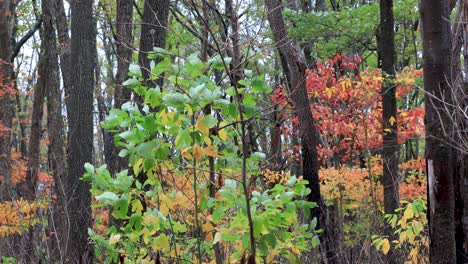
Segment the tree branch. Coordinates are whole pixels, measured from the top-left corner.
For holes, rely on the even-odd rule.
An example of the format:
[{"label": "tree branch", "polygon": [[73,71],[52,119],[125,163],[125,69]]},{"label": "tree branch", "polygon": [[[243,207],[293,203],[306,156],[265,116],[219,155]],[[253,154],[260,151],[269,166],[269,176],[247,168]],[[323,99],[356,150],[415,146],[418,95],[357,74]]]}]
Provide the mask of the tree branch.
[{"label": "tree branch", "polygon": [[10,58],[10,62],[12,63],[19,53],[22,47],[34,34],[40,27],[42,23],[42,19],[40,16],[36,23],[20,40],[16,45]]}]

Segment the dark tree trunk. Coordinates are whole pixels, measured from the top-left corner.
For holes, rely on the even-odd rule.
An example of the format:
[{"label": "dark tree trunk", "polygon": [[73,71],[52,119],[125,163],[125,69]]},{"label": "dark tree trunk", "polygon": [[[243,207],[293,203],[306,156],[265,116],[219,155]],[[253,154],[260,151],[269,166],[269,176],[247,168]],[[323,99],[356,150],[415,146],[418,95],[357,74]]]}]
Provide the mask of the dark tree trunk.
[{"label": "dark tree trunk", "polygon": [[[144,7],[140,40],[139,54],[138,58],[140,66],[142,69],[142,73],[145,85],[149,87],[154,87],[158,86],[161,90],[164,82],[162,77],[155,81],[148,80],[150,76],[150,61],[148,58],[148,54],[153,51],[154,47],[164,48],[166,43],[167,28],[169,8],[169,0],[144,0]],[[140,96],[136,97],[138,103],[142,103],[144,99]],[[156,64],[160,61],[156,59],[155,62]]]},{"label": "dark tree trunk", "polygon": [[3,178],[0,184],[0,201],[9,200],[11,196],[10,193],[10,168],[11,134],[10,129],[12,125],[12,119],[14,115],[13,97],[9,91],[12,87],[11,78],[11,66],[9,63],[11,48],[10,16],[9,7],[9,0],[0,0],[0,88],[3,92],[7,92],[0,99],[0,126],[1,130],[0,149],[0,174]]},{"label": "dark tree trunk", "polygon": [[[465,37],[468,31],[465,25],[468,23],[468,0],[460,0],[455,17],[452,29],[452,85],[454,104],[462,107],[454,110],[457,131],[466,131],[466,121],[463,113],[460,113],[460,109],[466,109],[467,103],[466,97],[467,93],[466,88],[468,81],[466,74],[468,69],[466,60],[468,56],[468,44]],[[467,189],[468,181],[466,180],[467,172],[467,152],[459,149],[454,149],[452,154],[456,157],[453,159],[455,196],[455,234],[457,258],[457,263],[468,263],[468,247],[467,243],[468,225],[466,222],[468,220],[467,213],[467,202],[468,194]],[[468,137],[466,132],[455,133],[453,145],[462,146]],[[461,57],[461,51],[463,47],[463,53],[465,65],[462,68]],[[461,71],[465,71],[465,74]]]},{"label": "dark tree trunk", "polygon": [[309,188],[313,192],[307,197],[309,201],[317,202],[318,206],[312,210],[312,217],[317,217],[319,228],[325,229],[321,235],[322,247],[322,251],[329,264],[337,261],[335,254],[332,240],[327,227],[326,208],[321,196],[318,174],[319,166],[318,161],[318,157],[316,148],[318,144],[318,132],[314,121],[306,88],[305,60],[299,50],[298,46],[293,43],[289,37],[286,29],[282,14],[282,3],[278,0],[265,0],[265,4],[268,14],[268,18],[277,49],[283,54],[288,66],[290,74],[290,89],[289,94],[294,104],[299,121],[299,136],[301,140],[303,171],[303,178],[309,182]]},{"label": "dark tree trunk", "polygon": [[426,158],[428,181],[428,212],[430,240],[430,257],[431,263],[456,263],[455,229],[454,216],[454,190],[453,167],[449,161],[453,158],[452,149],[447,142],[446,130],[450,129],[450,119],[445,110],[445,103],[451,103],[451,44],[450,21],[446,18],[450,18],[450,10],[448,1],[434,0],[422,0],[420,8],[422,24],[424,80],[426,110],[425,115],[426,137]]},{"label": "dark tree trunk", "polygon": [[[382,99],[383,147],[382,151],[383,161],[383,173],[382,182],[384,189],[384,210],[386,214],[394,214],[399,205],[399,190],[398,175],[399,153],[397,121],[397,109],[395,91],[396,93],[395,76],[396,58],[395,47],[394,28],[393,5],[393,0],[380,0],[380,46],[382,53],[381,61],[382,69],[382,73],[384,80],[382,84]],[[397,256],[395,251],[393,249],[385,256],[387,263],[399,263],[403,260]],[[389,237],[390,241],[396,239],[394,232],[388,224],[386,233]]]},{"label": "dark tree trunk", "polygon": [[[12,126],[12,119],[14,115],[14,103],[12,94],[10,92],[13,86],[11,78],[12,68],[10,64],[11,42],[11,33],[10,29],[11,21],[9,0],[0,0],[0,91],[6,93],[0,97],[0,148],[0,175],[3,177],[0,181],[0,202],[1,202],[13,199],[14,195],[11,183],[10,171],[11,167],[11,131],[9,130]],[[4,238],[0,240],[0,252],[5,255],[14,254],[15,249],[12,248],[10,244],[15,238]]]},{"label": "dark tree trunk", "polygon": [[96,26],[93,14],[93,0],[74,0],[71,4],[72,15],[71,26],[71,60],[75,64],[68,106],[69,117],[68,158],[68,175],[66,183],[66,192],[68,196],[68,204],[70,225],[68,246],[65,263],[92,263],[93,253],[92,245],[88,243],[87,228],[92,227],[91,206],[90,184],[80,180],[84,173],[84,164],[92,161],[93,137],[93,115],[94,71],[96,51]]},{"label": "dark tree trunk", "polygon": [[47,47],[45,52],[47,69],[45,90],[45,95],[47,98],[47,131],[49,140],[48,151],[48,163],[49,171],[51,172],[55,182],[54,190],[57,198],[53,206],[50,211],[49,227],[46,233],[52,237],[49,241],[50,256],[52,263],[63,262],[64,242],[65,233],[67,229],[65,218],[68,213],[65,203],[65,199],[63,182],[66,176],[66,161],[64,162],[65,153],[64,124],[62,113],[62,103],[59,76],[58,55],[54,21],[53,19],[56,12],[54,5],[57,0],[42,0],[42,11],[44,34],[43,42],[45,47]]},{"label": "dark tree trunk", "polygon": [[[133,1],[123,0],[117,0],[117,20],[115,41],[117,50],[117,74],[115,80],[115,87],[116,87],[114,95],[115,100],[114,108],[121,108],[122,104],[131,100],[131,90],[122,86],[122,84],[128,77],[128,70],[132,57],[132,50],[133,40],[132,31],[133,23],[132,25],[133,17]],[[129,166],[127,158],[120,158],[118,155],[119,149],[112,144],[106,144],[105,147],[110,147],[110,150],[104,152],[111,157],[106,157],[106,161],[109,167],[111,174],[113,174]],[[103,98],[98,97],[98,105],[100,114],[105,110],[101,109],[105,106]],[[107,135],[103,134],[104,141],[108,143],[110,134]],[[113,142],[111,138],[109,142]]]}]

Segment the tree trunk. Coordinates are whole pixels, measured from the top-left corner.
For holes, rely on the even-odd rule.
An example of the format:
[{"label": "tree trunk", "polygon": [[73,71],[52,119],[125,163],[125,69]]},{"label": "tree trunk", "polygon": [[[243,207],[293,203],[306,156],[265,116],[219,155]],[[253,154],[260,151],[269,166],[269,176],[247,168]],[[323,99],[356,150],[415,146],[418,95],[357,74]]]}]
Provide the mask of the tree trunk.
[{"label": "tree trunk", "polygon": [[318,144],[318,132],[313,117],[306,88],[305,61],[297,46],[291,40],[288,35],[282,15],[282,4],[280,0],[265,0],[265,4],[271,29],[274,37],[276,47],[284,56],[287,63],[290,74],[290,89],[289,94],[294,104],[299,121],[299,136],[301,140],[303,171],[303,178],[309,182],[309,187],[312,192],[307,196],[308,200],[318,203],[318,207],[312,209],[311,213],[312,217],[317,217],[318,223],[318,228],[325,230],[321,234],[322,248],[322,252],[329,263],[336,263],[336,258],[332,241],[327,227],[326,208],[321,196],[318,174],[319,167],[318,160],[318,156],[316,148]]},{"label": "tree trunk", "polygon": [[55,23],[57,31],[58,45],[58,49],[60,60],[60,66],[62,77],[63,84],[65,95],[65,100],[67,112],[67,117],[71,115],[68,107],[70,95],[70,91],[72,84],[72,79],[73,71],[72,73],[71,54],[71,42],[69,34],[68,23],[63,2],[62,0],[54,0],[54,15]]},{"label": "tree trunk", "polygon": [[[115,81],[115,91],[114,95],[115,101],[114,108],[120,108],[124,102],[130,101],[131,97],[131,89],[122,86],[122,84],[128,77],[128,70],[132,57],[132,50],[133,40],[132,31],[133,23],[132,25],[133,17],[133,1],[123,0],[117,0],[117,23],[116,27],[117,29],[115,39],[117,51],[117,73]],[[113,174],[127,167],[128,167],[128,158],[120,158],[118,155],[119,149],[112,144],[110,144],[111,150],[106,153],[111,155],[107,159],[110,173]],[[99,98],[100,113],[102,112],[103,98]],[[103,136],[105,138],[111,135]]]},{"label": "tree trunk", "polygon": [[92,245],[88,243],[87,228],[92,227],[91,206],[90,183],[79,180],[84,175],[84,164],[92,161],[93,137],[93,115],[94,71],[96,51],[96,26],[93,14],[93,0],[74,0],[71,4],[72,13],[71,28],[71,60],[75,64],[68,107],[69,117],[68,160],[68,174],[66,186],[66,192],[68,196],[68,202],[70,227],[68,244],[74,248],[69,247],[66,253],[65,263],[92,263],[93,253]]},{"label": "tree trunk", "polygon": [[447,142],[446,131],[450,129],[449,117],[443,110],[446,103],[451,103],[451,38],[449,17],[450,17],[449,1],[433,0],[422,0],[420,8],[422,24],[424,80],[426,110],[425,115],[426,137],[426,158],[428,181],[428,212],[430,240],[430,257],[431,263],[456,263],[455,229],[454,216],[454,195],[453,170],[452,164],[448,161],[452,160],[452,149]]},{"label": "tree trunk", "polygon": [[[153,51],[154,47],[164,48],[166,43],[167,28],[169,8],[169,0],[145,0],[144,7],[140,40],[139,54],[138,58],[140,66],[142,69],[142,74],[145,85],[149,87],[157,87],[162,88],[164,81],[162,77],[155,81],[149,81],[150,73],[150,61],[148,58],[148,54]],[[138,103],[142,103],[144,99],[140,96],[136,96],[136,100]],[[156,64],[160,61],[156,58],[155,63]]]},{"label": "tree trunk", "polygon": [[65,205],[64,185],[64,180],[66,176],[66,162],[64,162],[65,153],[64,128],[64,124],[62,114],[62,103],[59,76],[57,41],[53,19],[56,12],[54,5],[57,0],[42,0],[42,11],[44,34],[42,41],[47,50],[44,55],[46,58],[47,72],[45,76],[45,95],[47,98],[47,130],[49,142],[48,151],[49,171],[51,172],[55,182],[54,190],[57,198],[50,211],[49,226],[47,233],[52,238],[48,241],[49,245],[50,259],[53,263],[63,262],[64,243],[64,239],[67,230],[65,221],[68,211]]},{"label": "tree trunk", "polygon": [[[393,5],[393,0],[380,0],[380,46],[382,53],[382,73],[384,80],[382,83],[382,104],[383,142],[382,157],[383,155],[383,173],[382,182],[384,189],[384,208],[385,214],[394,214],[399,205],[399,190],[398,175],[399,153],[397,121],[397,109],[395,91],[396,93],[395,76],[396,58],[395,47],[394,28]],[[393,249],[385,256],[387,263],[399,263],[403,260],[397,256],[395,251]],[[390,241],[397,239],[389,224],[386,228],[386,233],[389,237]]]},{"label": "tree trunk", "polygon": [[11,189],[10,188],[10,170],[11,134],[10,129],[12,125],[12,119],[14,115],[13,98],[11,92],[12,85],[10,75],[11,77],[11,66],[9,63],[11,48],[10,18],[9,5],[9,0],[0,0],[0,91],[6,93],[0,97],[0,121],[0,176],[2,177],[0,183],[0,201],[9,200],[11,196],[10,193]]}]

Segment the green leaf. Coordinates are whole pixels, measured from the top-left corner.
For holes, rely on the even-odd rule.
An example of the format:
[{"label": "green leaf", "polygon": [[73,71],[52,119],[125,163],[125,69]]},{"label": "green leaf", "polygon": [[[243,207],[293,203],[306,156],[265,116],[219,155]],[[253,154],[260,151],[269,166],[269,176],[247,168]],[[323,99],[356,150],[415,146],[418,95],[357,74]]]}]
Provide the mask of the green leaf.
[{"label": "green leaf", "polygon": [[145,158],[151,159],[155,157],[155,153],[158,149],[159,147],[156,141],[154,140],[152,141],[151,141],[139,144],[136,148],[136,152],[140,155]]},{"label": "green leaf", "polygon": [[142,77],[142,72],[140,66],[136,64],[130,64],[129,66],[129,70],[128,74],[129,76]]},{"label": "green leaf", "polygon": [[85,163],[84,167],[86,172],[92,174],[94,174],[94,167],[93,165],[89,163]]},{"label": "green leaf", "polygon": [[119,196],[112,192],[104,192],[104,193],[98,196],[96,196],[96,200],[109,204],[113,204],[115,201],[119,199]]},{"label": "green leaf", "polygon": [[182,108],[185,106],[186,98],[183,94],[175,92],[176,93],[170,93],[164,96],[163,99],[169,106],[177,108]]},{"label": "green leaf", "polygon": [[208,128],[212,128],[217,124],[217,120],[214,116],[210,115],[205,115],[207,116],[204,116],[202,120],[201,119],[201,123],[204,124],[202,125]]}]

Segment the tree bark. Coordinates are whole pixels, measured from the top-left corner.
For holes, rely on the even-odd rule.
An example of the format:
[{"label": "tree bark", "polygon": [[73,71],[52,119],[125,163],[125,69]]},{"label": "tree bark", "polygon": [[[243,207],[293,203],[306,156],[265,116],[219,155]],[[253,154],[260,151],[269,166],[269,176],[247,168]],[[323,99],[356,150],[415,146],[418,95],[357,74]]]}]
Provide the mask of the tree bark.
[{"label": "tree bark", "polygon": [[63,86],[65,94],[65,101],[67,112],[67,117],[71,115],[68,108],[68,103],[70,96],[70,91],[72,84],[72,76],[73,74],[71,60],[71,42],[69,34],[68,22],[65,11],[64,5],[62,0],[54,0],[54,14],[55,24],[57,32],[58,44],[58,51],[60,59],[60,68],[62,76]]},{"label": "tree bark", "polygon": [[68,199],[69,216],[70,226],[68,244],[74,246],[67,249],[65,263],[91,263],[93,258],[93,250],[92,245],[88,244],[87,228],[92,227],[91,206],[90,183],[79,180],[84,175],[84,164],[92,161],[93,137],[93,118],[94,72],[96,49],[96,26],[93,14],[93,0],[73,0],[71,4],[72,15],[71,24],[71,60],[75,64],[68,106],[69,117],[68,158],[68,174],[66,186],[66,192]]},{"label": "tree bark", "polygon": [[10,171],[11,133],[10,129],[12,125],[12,119],[14,115],[13,98],[11,92],[12,87],[11,72],[11,66],[9,62],[11,47],[10,17],[11,17],[9,10],[9,0],[0,0],[0,91],[5,94],[0,97],[0,124],[0,176],[2,177],[0,183],[0,202],[11,199],[10,190]]},{"label": "tree bark", "polygon": [[[148,58],[148,54],[153,51],[154,47],[164,48],[166,43],[167,28],[169,8],[169,0],[145,0],[144,7],[140,40],[139,54],[138,58],[140,66],[142,69],[142,75],[144,83],[147,87],[159,87],[161,90],[165,80],[161,77],[155,81],[149,81],[150,73],[150,61]],[[138,103],[142,103],[144,99],[140,96],[136,96],[136,100]],[[160,61],[156,58],[155,63],[156,64]]]},{"label": "tree bark", "polygon": [[[123,0],[117,0],[117,20],[115,41],[117,50],[117,74],[115,80],[115,90],[114,97],[115,99],[114,108],[120,108],[124,102],[130,101],[131,95],[131,90],[122,86],[122,84],[128,77],[128,70],[132,57],[132,52],[133,38],[132,34],[133,20],[133,1]],[[109,169],[112,175],[128,166],[128,160],[125,158],[120,158],[118,155],[118,149],[111,143],[111,155],[108,159]],[[101,108],[102,104],[100,104]]]},{"label": "tree bark", "polygon": [[455,229],[454,216],[454,193],[453,166],[449,161],[453,159],[452,148],[446,142],[450,124],[450,118],[444,110],[445,104],[451,102],[451,34],[449,18],[450,10],[448,1],[434,0],[422,0],[420,8],[422,24],[424,79],[425,96],[426,156],[426,169],[428,177],[428,211],[430,242],[430,263],[456,263]]},{"label": "tree bark", "polygon": [[[384,80],[382,83],[382,104],[383,142],[382,156],[383,158],[383,173],[382,182],[384,189],[384,208],[385,214],[394,214],[399,205],[399,188],[398,175],[399,153],[397,121],[397,113],[395,76],[396,58],[395,47],[393,5],[393,0],[380,0],[380,46],[382,53],[382,73]],[[387,263],[400,263],[402,258],[397,256],[395,251],[393,249],[385,256]],[[389,224],[386,228],[386,233],[389,237],[390,241],[397,239]]]},{"label": "tree bark", "polygon": [[314,121],[306,88],[305,60],[300,51],[299,47],[292,42],[288,35],[282,15],[282,4],[280,0],[265,0],[265,4],[271,29],[274,37],[276,48],[283,54],[288,66],[290,74],[290,81],[289,94],[294,104],[299,121],[299,136],[301,140],[303,171],[303,178],[309,182],[309,187],[312,192],[308,195],[307,199],[317,203],[318,207],[312,209],[311,216],[317,218],[318,222],[318,228],[325,230],[321,234],[322,252],[329,263],[336,263],[337,260],[335,254],[332,240],[327,225],[326,212],[326,208],[321,196],[318,174],[319,167],[318,160],[318,156],[316,148],[318,144],[318,132]]},{"label": "tree bark", "polygon": [[54,17],[56,13],[54,6],[59,0],[42,0],[42,11],[44,34],[42,41],[47,50],[44,55],[47,67],[45,78],[45,95],[47,98],[47,131],[49,140],[48,151],[48,166],[55,182],[54,188],[56,199],[50,210],[49,225],[47,233],[51,238],[48,242],[49,243],[50,259],[53,263],[63,263],[64,241],[67,230],[65,218],[68,214],[68,208],[66,207],[64,191],[64,182],[66,175],[66,161],[64,162],[65,153],[64,124],[62,113],[62,103],[59,76],[58,54],[57,47],[57,39],[55,31]]}]

